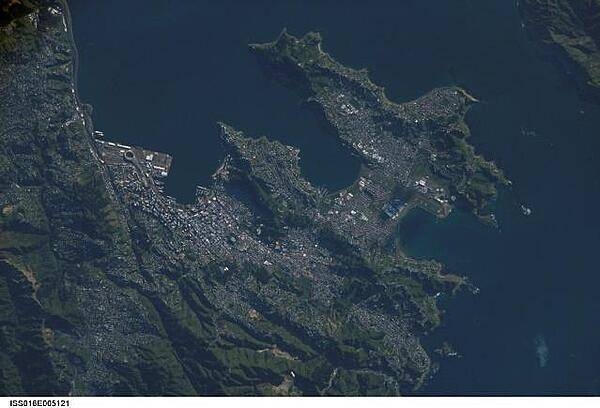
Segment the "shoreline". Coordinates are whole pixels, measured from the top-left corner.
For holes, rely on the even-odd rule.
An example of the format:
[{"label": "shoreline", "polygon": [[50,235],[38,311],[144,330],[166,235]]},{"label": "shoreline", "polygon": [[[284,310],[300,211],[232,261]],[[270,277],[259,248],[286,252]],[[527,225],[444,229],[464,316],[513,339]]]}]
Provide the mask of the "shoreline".
[{"label": "shoreline", "polygon": [[[78,84],[79,66],[79,55],[76,41],[74,36],[71,12],[66,0],[58,0],[61,6],[70,41],[73,54],[72,61],[71,81],[77,106],[84,111],[84,125],[92,136],[94,128],[91,114],[93,107],[92,105],[83,102],[79,94]],[[89,111],[85,107],[89,107]]]}]

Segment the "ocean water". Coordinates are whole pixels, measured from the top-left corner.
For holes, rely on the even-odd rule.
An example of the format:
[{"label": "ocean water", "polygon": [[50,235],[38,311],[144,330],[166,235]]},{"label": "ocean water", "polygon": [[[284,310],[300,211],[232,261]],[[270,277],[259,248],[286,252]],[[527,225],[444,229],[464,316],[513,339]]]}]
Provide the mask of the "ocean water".
[{"label": "ocean water", "polygon": [[[391,100],[408,101],[437,86],[461,85],[481,100],[466,116],[472,131],[471,142],[487,157],[496,161],[514,183],[510,190],[503,190],[496,208],[499,229],[483,226],[467,214],[456,212],[443,221],[418,212],[403,223],[400,233],[410,255],[438,259],[454,272],[467,275],[481,291],[476,295],[465,293],[439,300],[446,311],[443,326],[423,341],[434,347],[448,339],[462,357],[442,360],[440,370],[419,393],[430,394],[600,394],[600,277],[596,253],[600,243],[599,187],[600,163],[600,109],[580,101],[570,77],[540,55],[523,31],[515,3],[507,0],[406,0],[366,2],[323,0],[272,1],[106,0],[101,2],[71,1],[75,37],[79,52],[79,93],[83,100],[93,105],[95,127],[104,131],[107,138],[170,152],[175,158],[166,191],[182,201],[192,201],[195,184],[207,184],[223,155],[215,123],[222,120],[254,136],[264,135],[300,147],[302,172],[314,183],[334,190],[351,184],[360,166],[292,92],[266,78],[245,44],[273,40],[284,27],[297,36],[314,29],[324,34],[324,48],[343,64],[368,68],[375,82],[385,87]],[[522,214],[521,203],[534,211],[528,218]]]}]

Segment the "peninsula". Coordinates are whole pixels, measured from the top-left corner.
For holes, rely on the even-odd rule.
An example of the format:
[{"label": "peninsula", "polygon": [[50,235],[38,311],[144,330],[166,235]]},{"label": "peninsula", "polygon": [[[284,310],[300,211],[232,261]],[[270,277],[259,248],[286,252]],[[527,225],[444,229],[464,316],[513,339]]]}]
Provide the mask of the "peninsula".
[{"label": "peninsula", "polygon": [[449,273],[440,262],[409,258],[396,241],[398,223],[408,213],[418,207],[440,218],[454,211],[468,211],[485,223],[496,224],[491,205],[499,186],[510,183],[496,165],[474,152],[463,115],[476,100],[461,88],[438,88],[414,101],[398,105],[387,98],[382,88],[371,82],[366,71],[343,66],[323,51],[321,35],[312,32],[298,39],[284,31],[274,42],[249,46],[264,68],[320,110],[336,138],[362,160],[362,170],[353,184],[338,192],[316,187],[303,177],[299,164],[302,152],[294,147],[243,132],[223,122],[217,125],[226,153],[209,186],[198,186],[195,202],[185,205],[164,194],[162,186],[176,157],[123,143],[94,129],[89,107],[79,101],[75,87],[75,52],[66,3],[56,0],[40,0],[33,11],[11,22],[1,33],[11,36],[0,52],[0,316],[2,322],[0,360],[0,394],[148,395],[393,395],[411,392],[423,385],[432,373],[432,359],[420,340],[441,322],[438,295],[470,287],[467,278]]}]

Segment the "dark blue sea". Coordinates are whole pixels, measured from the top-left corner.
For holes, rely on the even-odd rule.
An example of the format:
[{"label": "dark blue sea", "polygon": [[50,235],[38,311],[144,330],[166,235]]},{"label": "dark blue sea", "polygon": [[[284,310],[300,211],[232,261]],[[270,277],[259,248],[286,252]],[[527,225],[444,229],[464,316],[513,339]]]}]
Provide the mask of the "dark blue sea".
[{"label": "dark blue sea", "polygon": [[[488,158],[497,161],[515,185],[501,194],[497,207],[498,229],[483,226],[466,214],[456,212],[442,222],[420,213],[412,214],[401,226],[402,239],[411,256],[439,259],[455,272],[467,275],[480,290],[478,295],[463,293],[440,300],[446,312],[443,326],[423,341],[434,346],[447,339],[463,357],[441,361],[440,369],[420,394],[600,394],[600,211],[600,109],[580,101],[569,73],[543,57],[525,35],[515,3],[507,0],[443,0],[345,1],[333,0],[271,1],[113,0],[93,1],[72,0],[71,4],[75,36],[79,52],[79,93],[84,102],[94,105],[94,125],[110,139],[141,145],[173,154],[174,161],[166,192],[185,202],[192,201],[196,184],[206,184],[223,155],[215,123],[222,120],[254,136],[264,135],[301,148],[303,174],[315,184],[334,190],[351,184],[360,166],[291,91],[266,78],[245,44],[273,40],[285,26],[294,35],[317,29],[324,35],[324,48],[338,60],[353,67],[368,67],[374,81],[385,87],[389,98],[399,102],[413,99],[437,86],[460,85],[482,101],[466,116],[472,131],[472,143]],[[527,218],[520,210],[522,202],[534,212]]]}]

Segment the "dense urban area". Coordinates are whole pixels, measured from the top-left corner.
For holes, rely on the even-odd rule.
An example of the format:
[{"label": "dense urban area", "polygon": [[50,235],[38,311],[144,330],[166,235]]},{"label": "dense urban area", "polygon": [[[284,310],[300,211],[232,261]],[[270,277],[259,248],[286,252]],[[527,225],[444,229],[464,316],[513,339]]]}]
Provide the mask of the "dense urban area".
[{"label": "dense urban area", "polygon": [[[40,0],[3,11],[0,27],[0,394],[143,395],[396,395],[415,392],[435,373],[437,363],[421,340],[442,322],[439,299],[461,290],[478,290],[458,271],[449,272],[439,261],[409,258],[399,243],[398,225],[409,212],[421,210],[443,219],[453,211],[466,211],[493,229],[497,224],[493,209],[499,187],[512,184],[495,164],[477,153],[468,142],[469,130],[462,118],[477,99],[459,87],[437,88],[411,102],[397,104],[387,98],[383,89],[372,82],[367,72],[342,65],[324,50],[321,35],[313,31],[297,38],[284,30],[274,42],[248,45],[263,70],[315,107],[339,142],[362,161],[359,176],[349,187],[334,192],[313,185],[300,173],[301,150],[219,122],[218,129],[226,153],[207,186],[198,186],[193,203],[183,204],[164,193],[174,156],[131,145],[93,127],[90,107],[79,100],[76,87],[77,59],[66,2],[57,0]],[[447,358],[458,355],[449,343],[442,343],[436,351]]]}]

